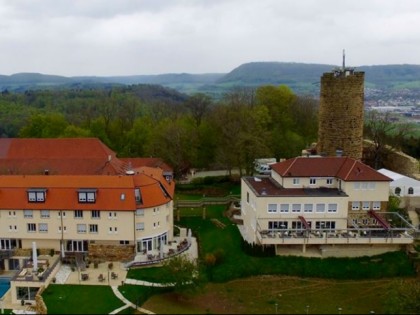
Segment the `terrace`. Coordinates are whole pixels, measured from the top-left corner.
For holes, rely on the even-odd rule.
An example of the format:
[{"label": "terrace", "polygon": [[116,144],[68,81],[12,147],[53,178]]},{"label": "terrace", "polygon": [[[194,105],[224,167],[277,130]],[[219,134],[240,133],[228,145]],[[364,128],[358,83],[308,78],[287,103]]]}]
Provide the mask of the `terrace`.
[{"label": "terrace", "polygon": [[412,244],[416,230],[413,226],[397,213],[381,213],[384,217],[380,216],[376,213],[372,213],[371,216],[377,219],[378,225],[373,226],[365,225],[357,225],[353,223],[349,223],[348,227],[344,229],[335,229],[321,228],[315,229],[311,227],[303,216],[298,216],[302,224],[303,228],[295,229],[264,229],[257,223],[257,237],[261,245],[291,245],[308,244],[310,245],[325,244]]},{"label": "terrace", "polygon": [[147,265],[152,265],[162,263],[166,259],[173,257],[185,252],[189,251],[193,242],[191,241],[191,237],[178,237],[180,238],[175,238],[175,240],[166,244],[162,244],[162,248],[158,250],[145,251],[137,253],[133,261],[125,263],[125,268]]}]

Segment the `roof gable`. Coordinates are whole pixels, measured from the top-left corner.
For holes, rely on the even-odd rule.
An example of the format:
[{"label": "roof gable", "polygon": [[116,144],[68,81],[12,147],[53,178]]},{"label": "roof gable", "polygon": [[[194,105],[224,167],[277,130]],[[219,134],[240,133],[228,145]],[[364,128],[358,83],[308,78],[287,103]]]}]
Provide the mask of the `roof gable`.
[{"label": "roof gable", "polygon": [[272,165],[272,170],[276,172],[283,177],[336,177],[346,181],[390,181],[391,179],[359,161],[348,157],[317,157],[313,158],[303,157],[297,157],[295,158],[286,160]]}]

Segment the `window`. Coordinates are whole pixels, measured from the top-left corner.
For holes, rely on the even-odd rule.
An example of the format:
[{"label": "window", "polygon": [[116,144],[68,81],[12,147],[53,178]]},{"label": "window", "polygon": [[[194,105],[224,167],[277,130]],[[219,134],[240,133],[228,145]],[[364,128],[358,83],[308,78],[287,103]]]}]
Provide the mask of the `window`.
[{"label": "window", "polygon": [[301,210],[301,204],[292,204],[292,212],[300,212]]},{"label": "window", "polygon": [[111,218],[116,219],[117,215],[117,213],[115,212],[109,212],[108,219],[113,219]]},{"label": "window", "polygon": [[33,218],[33,211],[31,210],[24,210],[24,218]]},{"label": "window", "polygon": [[367,190],[368,188],[368,183],[366,182],[362,182],[361,185],[361,190]]},{"label": "window", "polygon": [[9,232],[16,232],[17,230],[17,225],[9,225]]},{"label": "window", "polygon": [[28,190],[28,201],[31,202],[45,202],[46,189],[32,189],[30,190]]},{"label": "window", "polygon": [[286,213],[284,212],[289,212],[289,204],[281,204],[280,207],[280,212]]},{"label": "window", "polygon": [[85,233],[87,232],[86,225],[87,224],[77,224],[77,232],[80,233]]},{"label": "window", "polygon": [[288,225],[288,222],[286,221],[269,221],[268,224],[268,229],[287,229]]},{"label": "window", "polygon": [[352,204],[352,210],[359,210],[360,208],[360,202],[358,201],[353,201]]},{"label": "window", "polygon": [[127,240],[120,240],[120,245],[129,245],[129,241]]},{"label": "window", "polygon": [[371,190],[375,190],[376,186],[376,183],[374,182],[369,182],[368,185],[368,189]]},{"label": "window", "polygon": [[92,219],[100,219],[100,211],[98,210],[93,210],[92,209],[91,214]]},{"label": "window", "polygon": [[366,226],[367,225],[369,224],[369,219],[363,219],[362,222],[362,224]]},{"label": "window", "polygon": [[137,209],[136,212],[136,216],[144,216],[144,209]]},{"label": "window", "polygon": [[141,192],[139,188],[136,188],[135,191],[135,199],[136,203],[142,204],[143,203],[142,200]]},{"label": "window", "polygon": [[78,199],[79,203],[95,203],[96,199],[96,190],[94,189],[85,189],[83,190],[79,190],[78,193]]},{"label": "window", "polygon": [[136,230],[139,231],[143,231],[144,229],[144,223],[142,222],[138,223],[136,223]]},{"label": "window", "polygon": [[329,230],[335,229],[335,221],[316,221],[315,226],[316,229],[331,229]]},{"label": "window", "polygon": [[89,227],[89,232],[92,233],[98,233],[98,225],[96,224],[90,224]]},{"label": "window", "polygon": [[38,227],[39,231],[39,232],[43,232],[44,233],[48,232],[48,224],[46,223],[39,223]]},{"label": "window", "polygon": [[302,223],[301,221],[292,221],[292,229],[301,229],[303,228]]},{"label": "window", "polygon": [[328,212],[337,212],[338,206],[336,203],[331,203],[333,204],[328,204]]},{"label": "window", "polygon": [[327,186],[328,185],[332,185],[333,183],[333,178],[327,178],[326,181]]},{"label": "window", "polygon": [[360,188],[360,182],[354,182],[354,190],[359,190]]},{"label": "window", "polygon": [[66,212],[64,211],[59,211],[58,214],[59,219],[60,217],[65,218],[66,216]]},{"label": "window", "polygon": [[321,213],[321,212],[325,212],[325,204],[316,204],[316,212]]},{"label": "window", "polygon": [[413,193],[414,195],[414,191],[413,187],[409,187],[408,190],[408,194],[412,195]]},{"label": "window", "polygon": [[313,204],[304,204],[304,212],[313,212]]},{"label": "window", "polygon": [[372,209],[375,210],[380,210],[381,206],[381,202],[377,201],[374,201],[372,204]]},{"label": "window", "polygon": [[311,185],[315,185],[316,183],[316,178],[310,178],[309,183]]},{"label": "window", "polygon": [[[66,226],[63,226],[63,232],[66,233],[67,231]],[[62,230],[62,229],[60,225],[59,227],[59,231],[61,234]]]},{"label": "window", "polygon": [[8,214],[9,217],[16,217],[16,212],[14,211],[9,211]]},{"label": "window", "polygon": [[36,232],[36,224],[34,223],[28,223],[27,226],[27,231],[30,232]]},{"label": "window", "polygon": [[395,190],[395,195],[399,196],[401,192],[401,188],[400,187],[396,187]]},{"label": "window", "polygon": [[300,179],[298,178],[293,178],[293,185],[299,185],[300,183]]},{"label": "window", "polygon": [[366,201],[362,202],[362,209],[365,210],[369,210],[370,208],[370,203],[369,201]]},{"label": "window", "polygon": [[83,218],[83,211],[81,210],[75,210],[74,213],[74,218],[81,219]]},{"label": "window", "polygon": [[268,204],[268,213],[276,213],[277,211],[277,204]]},{"label": "window", "polygon": [[41,218],[50,218],[50,211],[48,210],[41,210]]}]

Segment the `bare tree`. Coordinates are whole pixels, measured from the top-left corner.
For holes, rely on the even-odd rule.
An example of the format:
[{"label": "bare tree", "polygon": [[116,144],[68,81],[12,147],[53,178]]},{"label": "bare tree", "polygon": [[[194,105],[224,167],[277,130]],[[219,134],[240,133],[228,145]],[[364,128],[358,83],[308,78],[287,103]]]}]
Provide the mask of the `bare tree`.
[{"label": "bare tree", "polygon": [[393,150],[399,149],[401,141],[411,132],[412,128],[407,124],[396,123],[397,119],[394,114],[389,112],[383,113],[373,110],[366,115],[364,136],[373,141],[373,168],[378,169],[382,166],[385,156]]}]

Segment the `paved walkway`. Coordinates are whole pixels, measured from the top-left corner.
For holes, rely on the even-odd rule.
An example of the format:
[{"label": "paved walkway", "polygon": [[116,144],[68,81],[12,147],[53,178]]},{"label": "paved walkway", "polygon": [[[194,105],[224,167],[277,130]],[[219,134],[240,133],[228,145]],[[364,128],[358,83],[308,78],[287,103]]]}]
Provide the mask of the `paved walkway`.
[{"label": "paved walkway", "polygon": [[[118,289],[118,286],[114,285],[111,287],[116,297],[120,299],[125,305],[121,307],[110,312],[109,314],[116,314],[125,309],[129,307],[136,309],[141,312],[147,314],[156,314],[148,310],[137,306],[130,301],[125,298]],[[159,287],[165,287],[173,285],[169,284],[155,283],[141,280],[126,278],[124,282],[126,284],[146,286]],[[189,258],[194,259],[198,259],[198,248],[196,238],[191,237],[191,245],[189,249],[185,252]]]}]

